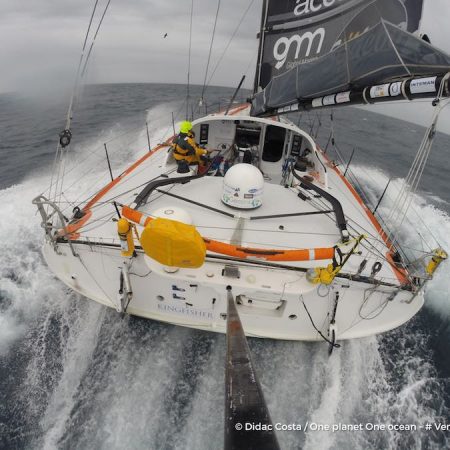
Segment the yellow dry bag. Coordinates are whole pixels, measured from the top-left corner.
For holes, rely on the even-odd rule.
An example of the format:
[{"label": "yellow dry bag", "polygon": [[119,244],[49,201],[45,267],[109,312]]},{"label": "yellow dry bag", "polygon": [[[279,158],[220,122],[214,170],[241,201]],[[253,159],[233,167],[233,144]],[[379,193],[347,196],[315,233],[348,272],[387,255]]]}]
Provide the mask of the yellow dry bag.
[{"label": "yellow dry bag", "polygon": [[194,226],[163,218],[156,218],[147,225],[142,233],[140,241],[146,255],[164,265],[173,267],[186,268],[199,268],[204,264],[206,253],[206,246],[203,239]]}]

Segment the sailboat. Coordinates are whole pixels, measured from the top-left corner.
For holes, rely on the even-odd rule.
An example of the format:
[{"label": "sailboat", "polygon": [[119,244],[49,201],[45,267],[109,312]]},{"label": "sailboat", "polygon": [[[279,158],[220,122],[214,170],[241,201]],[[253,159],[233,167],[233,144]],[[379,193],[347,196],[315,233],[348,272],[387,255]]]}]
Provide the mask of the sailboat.
[{"label": "sailboat", "polygon": [[[225,334],[228,296],[232,293],[246,336],[287,340],[326,341],[333,348],[337,341],[374,335],[399,327],[417,314],[423,306],[425,287],[448,254],[438,245],[428,250],[413,250],[402,245],[400,226],[419,182],[432,143],[439,114],[449,93],[450,57],[417,35],[422,13],[422,0],[319,0],[287,1],[263,1],[254,92],[246,104],[231,103],[223,110],[194,119],[191,124],[198,143],[211,153],[207,161],[199,165],[180,164],[174,156],[175,135],[149,150],[119,175],[75,207],[70,218],[61,213],[64,166],[72,138],[69,113],[67,128],[61,133],[55,163],[55,174],[48,192],[33,199],[41,215],[44,233],[43,254],[50,269],[67,287],[88,298],[123,313],[177,325]],[[310,133],[292,121],[292,114],[305,111],[417,98],[432,98],[436,113],[416,156],[411,153],[412,167],[389,217],[382,218],[363,198],[359,188],[337,162],[319,146]]]}]

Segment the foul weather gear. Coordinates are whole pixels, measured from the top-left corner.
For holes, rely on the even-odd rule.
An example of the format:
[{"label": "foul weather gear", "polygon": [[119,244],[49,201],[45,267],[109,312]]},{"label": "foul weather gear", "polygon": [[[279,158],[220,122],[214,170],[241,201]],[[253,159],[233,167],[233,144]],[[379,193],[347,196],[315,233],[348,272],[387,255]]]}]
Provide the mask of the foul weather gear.
[{"label": "foul weather gear", "polygon": [[188,162],[188,164],[199,164],[202,162],[201,157],[207,154],[208,152],[197,145],[194,138],[192,133],[186,133],[180,132],[178,136],[175,138],[173,148],[173,155],[176,160],[179,161],[183,160]]}]

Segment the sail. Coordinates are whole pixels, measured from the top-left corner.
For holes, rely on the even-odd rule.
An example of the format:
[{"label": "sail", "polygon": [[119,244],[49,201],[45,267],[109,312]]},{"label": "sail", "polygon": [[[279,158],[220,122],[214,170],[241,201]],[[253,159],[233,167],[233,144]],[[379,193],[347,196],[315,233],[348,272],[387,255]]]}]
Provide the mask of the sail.
[{"label": "sail", "polygon": [[347,41],[359,35],[379,22],[381,18],[411,33],[418,31],[422,10],[422,0],[282,0],[268,0],[266,20],[261,37],[262,42],[261,61],[257,85],[264,89],[271,79],[282,74],[298,65],[320,57],[330,52],[334,48]]},{"label": "sail", "polygon": [[298,101],[339,92],[356,87],[363,87],[371,83],[380,83],[407,76],[428,75],[438,74],[450,70],[450,57],[413,34],[419,30],[423,0],[292,0],[274,1],[267,3],[266,18],[261,37],[261,51],[257,82],[260,92],[253,97],[253,114],[260,114],[270,109],[282,107]]}]

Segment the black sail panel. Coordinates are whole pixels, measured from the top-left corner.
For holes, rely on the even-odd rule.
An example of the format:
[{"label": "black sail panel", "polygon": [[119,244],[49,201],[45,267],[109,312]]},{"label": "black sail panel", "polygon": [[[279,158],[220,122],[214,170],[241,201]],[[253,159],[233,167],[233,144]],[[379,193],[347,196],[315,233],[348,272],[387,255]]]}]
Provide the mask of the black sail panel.
[{"label": "black sail panel", "polygon": [[265,88],[272,78],[276,77],[297,66],[322,56],[328,53],[341,44],[363,33],[383,19],[410,32],[417,31],[422,11],[422,0],[280,0],[270,0],[268,4],[266,21],[262,36],[262,46],[261,63],[259,68],[257,84],[261,89]]},{"label": "black sail panel", "polygon": [[[330,0],[300,1],[294,2],[286,0],[275,6],[269,3],[264,41],[262,72],[269,75],[265,88],[254,96],[252,114],[262,114],[300,102],[353,89],[361,89],[371,84],[378,84],[407,77],[437,75],[450,71],[450,57],[410,32],[419,26],[422,7],[422,0]],[[288,13],[284,8],[295,5],[306,8],[306,4],[315,6],[317,11],[308,10],[308,28],[297,29],[298,21],[292,11]],[[328,25],[330,21],[333,25],[331,34]],[[310,57],[317,52],[319,56]],[[393,21],[384,18],[389,16]]]}]

